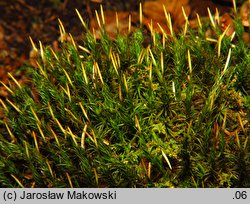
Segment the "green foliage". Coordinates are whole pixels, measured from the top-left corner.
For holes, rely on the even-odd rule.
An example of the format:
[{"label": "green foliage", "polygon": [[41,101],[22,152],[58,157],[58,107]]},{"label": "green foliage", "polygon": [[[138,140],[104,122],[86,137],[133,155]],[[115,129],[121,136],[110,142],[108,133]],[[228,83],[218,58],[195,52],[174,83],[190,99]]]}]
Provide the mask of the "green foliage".
[{"label": "green foliage", "polygon": [[[32,86],[28,85],[10,87],[10,95],[7,101],[3,102],[5,111],[5,119],[0,123],[2,131],[0,135],[0,185],[4,187],[116,187],[250,187],[249,121],[250,109],[249,88],[250,60],[249,49],[238,36],[233,45],[229,37],[222,38],[221,44],[208,41],[204,36],[205,28],[196,33],[191,30],[186,33],[173,36],[162,36],[152,33],[152,42],[145,47],[143,30],[140,29],[128,36],[118,35],[114,41],[110,39],[104,29],[98,41],[89,31],[84,36],[79,48],[71,42],[62,43],[62,51],[57,53],[48,47],[41,51],[42,55],[37,68],[30,67],[28,72]],[[216,33],[222,32],[217,28]]]}]

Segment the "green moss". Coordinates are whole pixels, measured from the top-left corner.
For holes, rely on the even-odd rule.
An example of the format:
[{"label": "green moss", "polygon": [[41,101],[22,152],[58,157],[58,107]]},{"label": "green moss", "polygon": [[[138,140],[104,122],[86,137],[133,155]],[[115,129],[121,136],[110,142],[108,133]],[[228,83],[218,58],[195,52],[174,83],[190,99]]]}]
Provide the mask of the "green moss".
[{"label": "green moss", "polygon": [[[80,45],[86,49],[77,48],[72,42],[61,43],[62,51],[55,54],[48,46],[43,51],[43,58],[39,59],[39,67],[27,67],[32,86],[9,87],[13,90],[5,104],[5,119],[0,124],[3,131],[0,135],[0,184],[4,187],[32,186],[39,187],[70,187],[70,183],[75,187],[249,187],[250,164],[249,143],[249,95],[248,84],[250,69],[249,47],[242,43],[241,35],[236,33],[237,38],[232,43],[230,38],[225,36],[221,42],[220,56],[218,57],[218,43],[211,42],[206,39],[204,34],[205,26],[196,33],[190,29],[185,35],[180,33],[173,36],[162,36],[152,33],[152,42],[145,47],[143,30],[139,29],[127,37],[119,35],[112,41],[104,30],[99,41],[87,30]],[[236,32],[241,32],[242,26],[238,23]],[[223,32],[216,28],[218,35]]]}]

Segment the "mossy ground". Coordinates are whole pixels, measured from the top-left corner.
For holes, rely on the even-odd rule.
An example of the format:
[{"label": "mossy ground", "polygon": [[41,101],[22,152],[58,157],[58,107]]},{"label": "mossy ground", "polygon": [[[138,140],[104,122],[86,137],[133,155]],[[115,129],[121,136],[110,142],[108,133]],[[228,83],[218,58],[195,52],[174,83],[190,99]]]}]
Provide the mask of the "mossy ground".
[{"label": "mossy ground", "polygon": [[[70,37],[61,43],[62,52],[55,53],[50,47],[43,48],[40,43],[40,57],[37,67],[27,67],[30,80],[30,84],[22,86],[13,78],[14,84],[8,87],[10,95],[6,102],[1,101],[5,114],[5,119],[1,121],[1,127],[5,129],[0,134],[0,186],[5,187],[164,187],[250,187],[249,123],[250,115],[249,79],[250,71],[250,55],[249,48],[241,38],[244,29],[236,18],[235,36],[225,36],[218,26],[214,27],[205,23],[195,31],[190,29],[178,34],[160,35],[151,30],[150,42],[145,43],[144,29],[140,28],[127,36],[117,35],[117,39],[111,40],[103,28],[101,40],[97,40],[87,29],[79,48]],[[213,39],[208,39],[205,34],[208,28],[214,31]],[[62,36],[67,36],[60,25]]]}]

